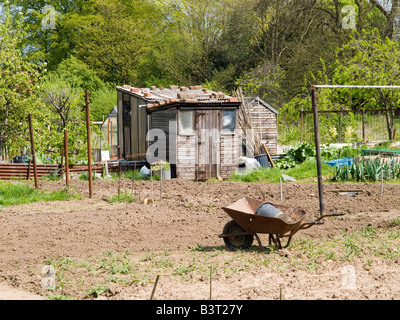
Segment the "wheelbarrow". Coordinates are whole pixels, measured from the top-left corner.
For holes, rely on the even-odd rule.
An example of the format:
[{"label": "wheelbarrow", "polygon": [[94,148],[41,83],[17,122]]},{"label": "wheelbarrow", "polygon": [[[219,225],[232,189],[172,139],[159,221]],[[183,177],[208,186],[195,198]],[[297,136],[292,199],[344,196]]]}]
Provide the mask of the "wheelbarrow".
[{"label": "wheelbarrow", "polygon": [[[248,249],[253,243],[255,237],[260,247],[262,244],[258,234],[269,234],[269,246],[274,246],[275,249],[287,248],[290,244],[292,238],[298,231],[310,228],[312,226],[324,224],[321,220],[328,217],[344,216],[344,213],[335,213],[323,215],[316,220],[311,222],[303,222],[307,213],[299,208],[293,208],[252,199],[247,198],[243,198],[227,207],[222,208],[233,220],[228,222],[223,229],[223,233],[218,236],[224,240],[227,247],[231,249]],[[276,212],[269,212],[272,214],[263,215],[260,209],[266,206],[273,208]],[[288,238],[285,246],[282,246],[281,238]]]}]

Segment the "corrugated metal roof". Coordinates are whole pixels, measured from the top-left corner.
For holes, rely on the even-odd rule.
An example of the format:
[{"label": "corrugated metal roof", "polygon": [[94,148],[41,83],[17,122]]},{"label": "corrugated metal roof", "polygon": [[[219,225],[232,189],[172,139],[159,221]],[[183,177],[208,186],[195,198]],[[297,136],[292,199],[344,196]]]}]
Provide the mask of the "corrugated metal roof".
[{"label": "corrugated metal roof", "polygon": [[138,97],[148,102],[147,108],[151,109],[159,107],[165,107],[176,104],[187,104],[191,103],[198,104],[220,104],[233,103],[238,104],[239,100],[236,98],[228,96],[221,92],[217,92],[209,90],[200,86],[181,87],[177,86],[171,86],[168,88],[159,88],[155,87],[145,88],[137,88],[125,85],[121,87],[117,87],[118,90],[125,92]]}]

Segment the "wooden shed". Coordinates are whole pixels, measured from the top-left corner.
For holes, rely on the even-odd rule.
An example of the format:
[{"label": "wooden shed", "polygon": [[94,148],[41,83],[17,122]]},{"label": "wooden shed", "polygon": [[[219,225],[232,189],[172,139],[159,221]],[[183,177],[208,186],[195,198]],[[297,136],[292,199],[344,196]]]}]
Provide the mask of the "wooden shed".
[{"label": "wooden shed", "polygon": [[279,112],[267,103],[258,97],[245,97],[244,100],[247,112],[251,120],[251,124],[252,128],[262,144],[263,142],[267,147],[271,155],[278,155],[278,118]]},{"label": "wooden shed", "polygon": [[142,89],[129,86],[117,87],[118,97],[118,141],[123,156],[126,160],[147,161],[151,163],[161,160],[171,163],[171,177],[198,180],[203,180],[218,177],[227,178],[239,167],[240,147],[240,142],[238,130],[238,114],[240,103],[237,98],[230,97],[220,92],[213,92],[199,86],[184,87],[172,86],[168,88],[158,88],[154,87]]}]

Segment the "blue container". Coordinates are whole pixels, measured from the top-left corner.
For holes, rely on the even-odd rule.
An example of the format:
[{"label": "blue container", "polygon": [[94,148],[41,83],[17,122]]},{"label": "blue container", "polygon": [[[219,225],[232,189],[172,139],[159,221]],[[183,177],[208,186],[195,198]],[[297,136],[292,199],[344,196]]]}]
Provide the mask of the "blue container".
[{"label": "blue container", "polygon": [[262,155],[255,156],[255,159],[260,163],[261,167],[265,168],[269,168],[270,167],[269,162],[268,155],[266,154],[260,154]]},{"label": "blue container", "polygon": [[346,165],[352,165],[353,163],[353,159],[351,158],[344,158],[340,159],[337,159],[326,162],[324,162],[332,167],[336,166],[340,167]]}]

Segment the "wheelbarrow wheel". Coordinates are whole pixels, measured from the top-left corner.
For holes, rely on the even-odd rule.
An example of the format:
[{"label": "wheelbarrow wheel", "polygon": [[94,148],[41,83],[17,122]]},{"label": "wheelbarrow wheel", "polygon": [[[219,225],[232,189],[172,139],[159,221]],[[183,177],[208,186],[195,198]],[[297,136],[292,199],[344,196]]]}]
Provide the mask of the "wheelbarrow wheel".
[{"label": "wheelbarrow wheel", "polygon": [[253,235],[239,235],[235,236],[235,234],[241,233],[245,233],[245,231],[240,227],[236,221],[232,220],[225,225],[223,229],[223,234],[226,235],[231,235],[233,236],[228,236],[223,238],[223,239],[225,243],[228,248],[236,250],[243,249],[247,249],[252,245],[254,237]]}]

